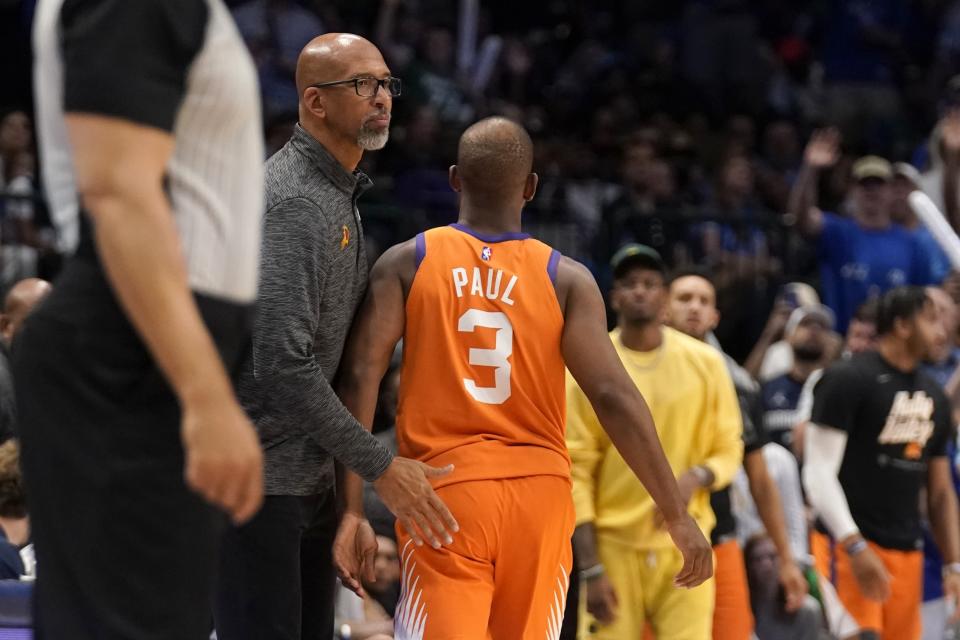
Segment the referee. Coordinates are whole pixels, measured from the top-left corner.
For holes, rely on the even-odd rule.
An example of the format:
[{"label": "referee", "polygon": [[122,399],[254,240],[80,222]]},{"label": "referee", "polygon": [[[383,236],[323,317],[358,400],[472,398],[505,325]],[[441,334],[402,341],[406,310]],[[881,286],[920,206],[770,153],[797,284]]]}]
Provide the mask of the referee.
[{"label": "referee", "polygon": [[25,323],[12,348],[25,474],[40,576],[36,588],[36,635],[46,639],[200,640],[209,637],[209,609],[224,517],[213,504],[240,522],[254,515],[262,500],[262,459],[254,431],[234,395],[230,377],[250,339],[251,311],[255,296],[263,194],[261,119],[255,68],[221,0],[39,0],[34,27],[36,99],[45,184],[54,217],[67,232],[79,228],[79,246],[50,294]]}]

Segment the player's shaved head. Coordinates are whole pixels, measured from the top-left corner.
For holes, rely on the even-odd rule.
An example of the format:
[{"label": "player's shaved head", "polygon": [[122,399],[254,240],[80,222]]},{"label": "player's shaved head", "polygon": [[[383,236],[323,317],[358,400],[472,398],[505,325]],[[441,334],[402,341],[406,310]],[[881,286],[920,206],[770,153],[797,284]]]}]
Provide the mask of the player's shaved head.
[{"label": "player's shaved head", "polygon": [[468,128],[462,135],[459,142],[456,168],[464,194],[480,206],[495,205],[517,199],[522,193],[533,166],[533,143],[528,133],[521,125],[502,117],[491,117],[480,121]]},{"label": "player's shaved head", "polygon": [[[384,64],[381,52],[372,42],[360,36],[346,33],[328,33],[312,39],[302,50],[298,58],[296,72],[296,85],[300,95],[311,84],[347,79],[355,72],[352,68],[366,60],[378,61],[380,65]],[[357,69],[361,74],[365,70]]]}]

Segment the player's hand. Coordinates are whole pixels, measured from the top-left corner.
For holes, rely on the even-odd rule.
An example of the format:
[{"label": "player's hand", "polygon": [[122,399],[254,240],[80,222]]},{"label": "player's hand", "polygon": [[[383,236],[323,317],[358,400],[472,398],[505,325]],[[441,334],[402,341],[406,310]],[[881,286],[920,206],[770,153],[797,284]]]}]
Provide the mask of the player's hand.
[{"label": "player's hand", "polygon": [[886,601],[890,595],[890,578],[882,562],[872,549],[868,547],[850,558],[853,572],[862,593],[869,599],[880,602]]},{"label": "player's hand", "polygon": [[779,577],[785,596],[785,608],[787,612],[796,612],[802,605],[805,598],[809,591],[809,585],[800,569],[792,559],[788,559],[780,564]]},{"label": "player's hand", "polygon": [[375,533],[367,520],[362,515],[347,510],[342,517],[335,539],[332,552],[334,565],[342,584],[362,598],[365,594],[362,585],[363,577],[369,582],[375,582],[374,563],[378,546]]},{"label": "player's hand", "polygon": [[667,522],[667,529],[674,543],[681,553],[684,560],[683,567],[674,579],[674,586],[681,588],[690,588],[698,586],[713,575],[713,549],[692,517],[685,513],[675,521]]},{"label": "player's hand", "polygon": [[459,531],[459,525],[444,503],[439,498],[428,481],[427,477],[442,477],[453,471],[453,464],[442,468],[433,467],[418,461],[397,456],[392,462],[385,473],[372,484],[386,506],[395,516],[417,545],[422,546],[425,541],[435,548],[441,548],[441,541],[448,545],[452,543],[452,534]]},{"label": "player's hand", "polygon": [[617,617],[618,601],[614,588],[606,575],[602,574],[586,581],[587,605],[588,612],[596,618],[601,624],[608,625],[613,623]]},{"label": "player's hand", "polygon": [[236,525],[245,522],[259,511],[263,498],[263,461],[261,447],[253,426],[232,394],[197,402],[184,402],[182,414],[181,434],[186,456],[184,473],[187,485],[210,502],[226,511]]},{"label": "player's hand", "polygon": [[839,158],[839,146],[840,136],[838,130],[833,128],[816,130],[811,137],[804,152],[804,162],[809,166],[815,169],[822,169],[827,168],[835,164]]},{"label": "player's hand", "polygon": [[948,604],[947,609],[953,612],[949,620],[949,624],[953,625],[960,621],[960,574],[956,573],[948,573],[943,580],[943,590]]}]

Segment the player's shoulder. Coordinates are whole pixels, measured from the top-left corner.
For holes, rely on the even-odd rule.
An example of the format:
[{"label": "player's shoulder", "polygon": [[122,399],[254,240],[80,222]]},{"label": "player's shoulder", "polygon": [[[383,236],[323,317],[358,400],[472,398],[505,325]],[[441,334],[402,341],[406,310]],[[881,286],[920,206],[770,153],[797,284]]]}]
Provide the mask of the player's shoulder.
[{"label": "player's shoulder", "polygon": [[558,252],[559,260],[557,266],[557,284],[587,286],[597,287],[596,281],[591,271],[585,265],[574,259]]},{"label": "player's shoulder", "polygon": [[840,359],[824,368],[822,377],[816,386],[820,387],[834,385],[846,388],[850,391],[856,391],[863,381],[883,375],[885,370],[878,355],[872,352],[867,352]]},{"label": "player's shoulder", "polygon": [[565,315],[569,312],[568,303],[571,299],[578,300],[575,304],[580,305],[602,304],[602,296],[593,274],[586,266],[574,259],[558,253],[558,258],[554,286],[559,303]]},{"label": "player's shoulder", "polygon": [[417,238],[413,238],[392,246],[385,251],[375,262],[371,271],[371,279],[388,276],[399,275],[405,279],[412,276],[416,269]]}]

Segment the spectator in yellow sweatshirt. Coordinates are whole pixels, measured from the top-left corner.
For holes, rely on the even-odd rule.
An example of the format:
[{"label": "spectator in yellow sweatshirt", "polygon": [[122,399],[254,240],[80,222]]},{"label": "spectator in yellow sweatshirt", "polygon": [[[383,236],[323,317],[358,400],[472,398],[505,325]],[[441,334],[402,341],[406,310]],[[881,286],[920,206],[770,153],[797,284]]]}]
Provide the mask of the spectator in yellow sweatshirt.
[{"label": "spectator in yellow sweatshirt", "polygon": [[[601,640],[640,639],[645,625],[650,624],[658,640],[699,640],[710,637],[714,602],[713,579],[691,590],[679,590],[671,583],[683,560],[673,546],[651,498],[605,435],[589,402],[569,375],[567,440],[572,462],[573,489],[577,526],[573,538],[586,603],[583,637]],[[711,347],[661,324],[667,293],[664,262],[656,251],[643,245],[627,245],[613,256],[614,283],[611,298],[618,326],[609,334],[626,369],[649,404],[663,446],[691,514],[708,537],[716,521],[709,502],[710,492],[728,485],[742,462],[741,417],[734,387],[721,355]]]}]

